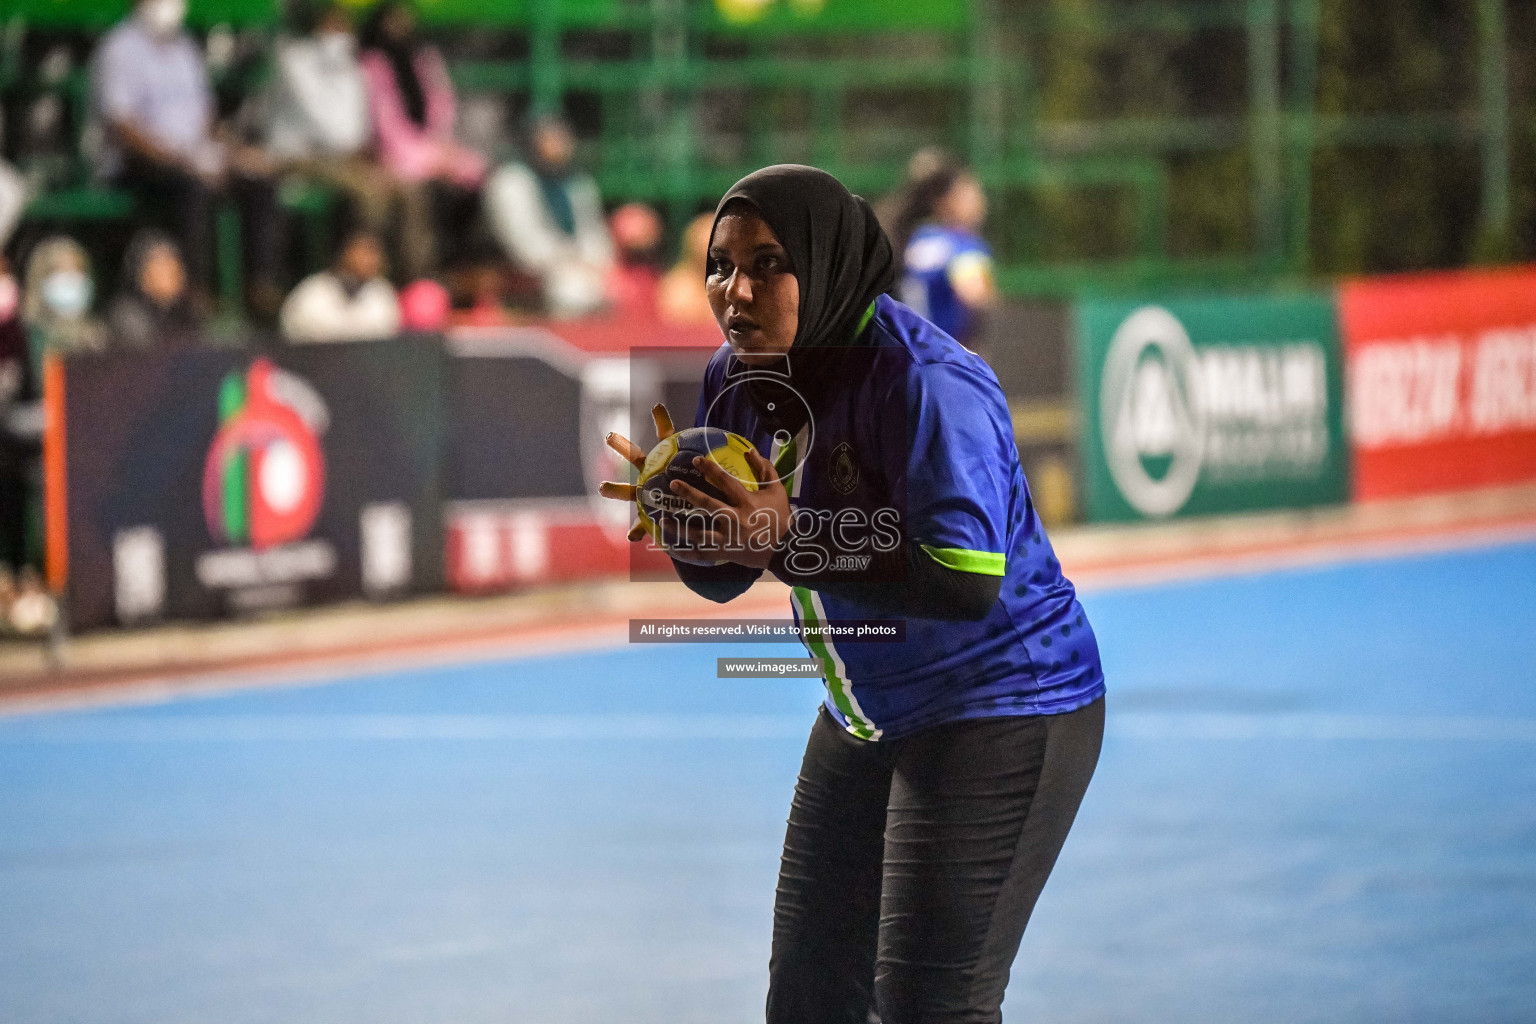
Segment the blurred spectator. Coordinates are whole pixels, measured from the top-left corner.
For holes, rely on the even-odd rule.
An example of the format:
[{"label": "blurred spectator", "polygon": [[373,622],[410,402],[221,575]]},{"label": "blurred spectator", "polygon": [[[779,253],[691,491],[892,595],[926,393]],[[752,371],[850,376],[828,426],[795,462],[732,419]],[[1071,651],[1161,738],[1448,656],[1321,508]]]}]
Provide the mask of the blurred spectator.
[{"label": "blurred spectator", "polygon": [[27,351],[20,320],[21,291],[19,285],[3,252],[0,252],[0,402],[8,401],[15,397],[20,385],[22,369]]},{"label": "blurred spectator", "polygon": [[261,315],[273,314],[281,297],[277,272],[281,242],[271,164],[262,152],[241,142],[215,122],[215,100],[197,43],[182,29],[187,0],[138,0],[131,15],[103,37],[96,54],[93,72],[93,112],[103,125],[106,144],[101,170],[137,195],[158,222],[172,230],[181,244],[199,303],[210,302],[214,283],[213,222],[219,203],[234,198],[243,210],[248,247],[247,298],[252,310]]},{"label": "blurred spectator", "polygon": [[105,332],[101,324],[89,314],[94,292],[88,256],[82,246],[69,237],[53,236],[38,243],[28,258],[22,304],[22,319],[34,368],[42,353],[53,352],[64,354],[105,350]]},{"label": "blurred spectator", "polygon": [[610,306],[620,315],[655,320],[657,311],[657,290],[660,282],[659,257],[662,234],[662,222],[655,210],[643,203],[629,203],[620,207],[608,219],[617,257],[607,283],[607,295]]},{"label": "blurred spectator", "polygon": [[19,173],[2,159],[0,159],[0,249],[7,244],[26,205],[27,193],[25,182]]},{"label": "blurred spectator", "polygon": [[913,184],[895,218],[892,241],[902,255],[903,273],[900,289],[901,300],[963,344],[974,348],[980,333],[980,317],[996,302],[990,249],[979,233],[987,212],[986,196],[976,176],[962,165],[949,162]]},{"label": "blurred spectator", "polygon": [[912,193],[919,184],[944,168],[958,164],[958,160],[947,149],[937,146],[928,146],[916,150],[909,158],[902,183],[874,204],[877,218],[889,236],[898,257],[904,250],[906,239],[912,229],[910,224],[899,238],[897,221],[907,206]]},{"label": "blurred spectator", "polygon": [[451,302],[448,290],[439,282],[429,279],[420,279],[406,286],[400,293],[401,326],[405,331],[424,332],[438,332],[447,327],[451,310]]},{"label": "blurred spectator", "polygon": [[461,283],[466,286],[471,302],[469,308],[449,314],[449,322],[455,326],[493,327],[504,326],[517,322],[515,317],[502,305],[505,290],[503,269],[496,266],[484,265],[472,269],[461,276]]},{"label": "blurred spectator", "polygon": [[[20,567],[25,557],[27,501],[31,468],[37,454],[37,433],[29,419],[36,420],[31,362],[20,315],[20,288],[4,256],[0,253],[0,570]],[[6,613],[0,606],[0,617]]]},{"label": "blurred spectator", "polygon": [[376,149],[383,166],[400,181],[429,185],[436,233],[421,232],[407,238],[408,244],[419,247],[405,259],[412,275],[443,262],[448,242],[462,240],[479,216],[479,192],[488,171],[484,157],[454,140],[457,99],[440,51],[419,36],[412,8],[400,0],[383,0],[369,14],[360,35],[364,50],[361,60],[366,86]]},{"label": "blurred spectator", "polygon": [[532,123],[525,148],[526,164],[512,162],[497,169],[487,186],[486,205],[493,232],[507,254],[523,269],[540,279],[547,311],[557,317],[581,316],[602,306],[606,279],[615,257],[596,182],[573,164],[574,139],[568,126],[559,118],[544,115]]},{"label": "blurred spectator", "polygon": [[13,576],[8,569],[0,566],[0,626],[17,635],[35,637],[47,636],[58,617],[57,604],[46,588],[36,568],[29,565],[23,567]]},{"label": "blurred spectator", "polygon": [[421,182],[403,180],[371,159],[368,150],[372,131],[367,90],[348,11],[337,4],[321,1],[296,8],[292,25],[300,34],[279,40],[275,55],[275,72],[269,99],[268,153],[285,168],[343,190],[349,198],[360,224],[381,237],[389,237],[398,212],[400,268],[408,277],[429,272],[433,257],[430,197]]},{"label": "blurred spectator", "polygon": [[367,230],[357,230],[347,238],[332,269],[311,275],[299,284],[284,303],[280,320],[284,336],[293,343],[377,340],[393,337],[400,329],[400,304],[394,288],[384,276],[384,259],[378,237]]},{"label": "blurred spectator", "polygon": [[714,220],[713,214],[701,214],[689,223],[683,234],[678,261],[662,277],[658,297],[659,317],[665,322],[678,325],[713,324],[715,320],[705,290],[708,259],[708,248]]},{"label": "blurred spectator", "polygon": [[135,235],[125,254],[121,290],[108,307],[106,317],[110,346],[116,349],[141,350],[195,347],[201,343],[201,321],[191,301],[185,268],[174,240],[163,232],[145,228]]},{"label": "blurred spectator", "polygon": [[43,418],[35,387],[36,376],[21,314],[23,304],[19,287],[4,256],[0,253],[0,630],[29,635],[45,634],[57,620],[57,606],[34,567],[28,564],[27,528],[30,500],[38,482]]}]

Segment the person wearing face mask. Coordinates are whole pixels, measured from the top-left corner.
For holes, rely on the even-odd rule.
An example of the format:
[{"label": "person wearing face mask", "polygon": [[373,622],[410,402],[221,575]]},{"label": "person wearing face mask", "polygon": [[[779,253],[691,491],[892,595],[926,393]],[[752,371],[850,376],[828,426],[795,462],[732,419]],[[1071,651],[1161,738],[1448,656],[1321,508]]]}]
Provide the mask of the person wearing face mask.
[{"label": "person wearing face mask", "polygon": [[497,240],[515,263],[542,281],[546,310],[556,317],[575,317],[594,311],[605,302],[605,283],[614,262],[614,250],[597,185],[591,175],[579,169],[574,163],[575,141],[568,125],[560,118],[544,115],[533,120],[525,144],[526,163],[509,163],[499,168],[488,183],[486,193],[487,214]]},{"label": "person wearing face mask", "polygon": [[90,313],[94,292],[88,256],[80,244],[65,236],[54,236],[37,243],[27,262],[21,313],[35,372],[44,353],[68,354],[104,351],[106,338],[101,324]]},{"label": "person wearing face mask", "polygon": [[269,93],[267,151],[285,170],[342,190],[350,201],[356,221],[381,237],[390,237],[397,222],[401,269],[407,278],[428,274],[433,260],[431,211],[428,193],[420,184],[399,178],[372,159],[369,150],[372,132],[366,84],[349,13],[343,6],[323,2],[298,5],[291,10],[292,33],[276,45],[274,74]]},{"label": "person wearing face mask", "polygon": [[384,258],[377,236],[363,228],[348,235],[332,269],[311,276],[300,283],[284,303],[280,320],[283,335],[292,343],[385,340],[398,333],[401,325],[400,303],[396,292],[384,275]]},{"label": "person wearing face mask", "polygon": [[224,200],[234,200],[242,210],[247,254],[246,280],[249,309],[259,315],[272,314],[281,298],[278,261],[282,246],[273,169],[265,154],[217,124],[214,98],[198,44],[182,29],[187,0],[138,0],[131,15],[103,37],[92,63],[93,117],[100,123],[105,144],[99,169],[104,177],[135,193],[153,219],[175,235],[186,258],[193,289],[200,305],[210,304],[214,286],[214,216]]},{"label": "person wearing face mask", "polygon": [[110,346],[115,349],[147,351],[155,349],[196,347],[201,341],[201,320],[190,300],[185,270],[175,241],[162,232],[146,228],[135,235],[125,254],[121,290],[109,306],[106,317]]}]

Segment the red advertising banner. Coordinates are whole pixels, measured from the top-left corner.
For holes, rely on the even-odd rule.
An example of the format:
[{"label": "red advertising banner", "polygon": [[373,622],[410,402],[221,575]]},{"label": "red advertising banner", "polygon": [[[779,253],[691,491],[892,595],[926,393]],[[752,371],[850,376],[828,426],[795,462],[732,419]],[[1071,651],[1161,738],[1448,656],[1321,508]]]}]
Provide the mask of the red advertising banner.
[{"label": "red advertising banner", "polygon": [[1449,491],[1536,480],[1536,267],[1510,270],[1405,276],[1349,282],[1340,291],[1340,324],[1347,360],[1349,427],[1353,448],[1354,497],[1368,499]]}]

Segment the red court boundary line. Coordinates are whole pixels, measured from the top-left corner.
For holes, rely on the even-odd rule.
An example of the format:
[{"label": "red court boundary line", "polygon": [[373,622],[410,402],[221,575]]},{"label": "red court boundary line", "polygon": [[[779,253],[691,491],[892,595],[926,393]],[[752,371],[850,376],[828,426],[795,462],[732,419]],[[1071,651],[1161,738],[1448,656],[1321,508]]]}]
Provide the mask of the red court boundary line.
[{"label": "red court boundary line", "polygon": [[[540,621],[338,646],[329,650],[262,653],[206,663],[128,670],[98,669],[36,676],[0,695],[0,715],[104,704],[152,703],[187,695],[248,688],[319,683],[338,676],[459,662],[546,655],[601,646],[623,646],[630,613],[611,613],[579,623]],[[1140,558],[1084,560],[1067,565],[1071,579],[1087,592],[1157,584],[1536,540],[1536,513],[1522,513],[1463,524],[1413,524],[1347,537],[1304,538],[1246,545],[1215,553],[1177,552]],[[692,610],[688,616],[726,618],[784,611],[777,595],[719,609]]]}]

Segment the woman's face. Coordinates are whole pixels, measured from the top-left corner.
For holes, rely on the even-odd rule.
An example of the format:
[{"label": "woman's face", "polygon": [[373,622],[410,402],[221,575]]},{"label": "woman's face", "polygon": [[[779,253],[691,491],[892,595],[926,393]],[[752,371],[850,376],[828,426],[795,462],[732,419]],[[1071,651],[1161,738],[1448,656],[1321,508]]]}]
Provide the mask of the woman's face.
[{"label": "woman's face", "polygon": [[969,173],[960,175],[938,205],[937,215],[940,221],[950,226],[972,231],[979,230],[986,218],[987,206],[986,197],[978,180]]},{"label": "woman's face", "polygon": [[338,269],[358,281],[366,282],[381,276],[383,268],[383,254],[377,239],[367,234],[357,234],[342,251]]},{"label": "woman's face", "polygon": [[170,306],[180,298],[186,286],[185,272],[179,257],[174,249],[165,245],[158,245],[153,248],[143,262],[139,279],[140,290],[153,301],[162,306]]},{"label": "woman's face", "polygon": [[706,292],[717,323],[739,359],[749,365],[767,365],[789,350],[797,332],[799,288],[789,256],[767,224],[751,209],[734,209],[718,220],[710,249]]},{"label": "woman's face", "polygon": [[548,168],[562,169],[571,163],[574,155],[574,140],[568,128],[559,123],[547,122],[540,125],[535,131],[533,145],[538,159]]}]

